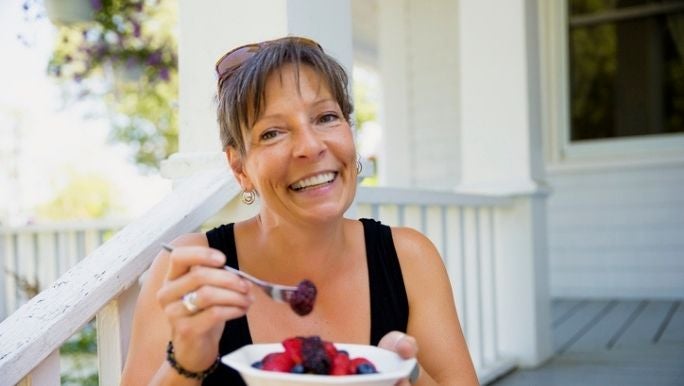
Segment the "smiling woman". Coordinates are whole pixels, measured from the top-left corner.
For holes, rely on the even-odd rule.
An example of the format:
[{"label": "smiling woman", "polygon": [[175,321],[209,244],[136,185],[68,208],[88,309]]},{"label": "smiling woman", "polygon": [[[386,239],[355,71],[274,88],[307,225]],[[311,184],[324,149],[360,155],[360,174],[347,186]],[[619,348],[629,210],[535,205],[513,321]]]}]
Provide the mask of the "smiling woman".
[{"label": "smiling woman", "polygon": [[[186,234],[173,241],[173,252],[162,251],[154,262],[138,301],[122,384],[166,384],[245,385],[237,371],[216,364],[219,357],[254,343],[281,342],[292,336],[318,336],[327,341],[379,346],[396,352],[403,358],[416,357],[422,370],[416,385],[475,385],[477,380],[458,321],[450,284],[439,253],[425,236],[408,228],[391,228],[373,220],[343,218],[356,193],[357,173],[356,152],[350,123],[351,105],[345,70],[315,42],[299,36],[241,46],[224,55],[218,62],[218,116],[221,138],[231,170],[249,197],[260,196],[258,215],[244,221],[223,225],[204,233]],[[287,304],[275,302],[242,278],[222,268],[225,264],[266,281],[294,285],[306,278],[317,288],[315,308],[305,316],[293,312]],[[401,379],[396,385],[408,386],[409,379]],[[418,346],[431,348],[418,354]]]},{"label": "smiling woman", "polygon": [[245,155],[229,146],[228,153],[231,167],[244,190],[256,190],[268,210],[263,210],[261,214],[262,221],[269,223],[278,223],[281,216],[291,215],[314,222],[315,216],[322,220],[337,216],[347,210],[354,198],[356,183],[356,155],[350,124],[331,94],[327,86],[309,65],[302,65],[297,73],[294,65],[286,65],[267,78],[264,94],[264,111],[255,121],[251,129],[243,134]]}]

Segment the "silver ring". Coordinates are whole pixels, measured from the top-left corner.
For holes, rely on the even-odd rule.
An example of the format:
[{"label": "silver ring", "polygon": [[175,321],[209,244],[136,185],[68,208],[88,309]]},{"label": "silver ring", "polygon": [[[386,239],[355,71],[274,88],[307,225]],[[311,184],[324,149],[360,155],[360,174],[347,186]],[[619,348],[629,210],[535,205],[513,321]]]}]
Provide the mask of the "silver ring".
[{"label": "silver ring", "polygon": [[196,303],[197,298],[197,294],[196,291],[191,291],[183,296],[182,298],[182,302],[186,309],[192,314],[196,313],[199,309],[199,308]]}]

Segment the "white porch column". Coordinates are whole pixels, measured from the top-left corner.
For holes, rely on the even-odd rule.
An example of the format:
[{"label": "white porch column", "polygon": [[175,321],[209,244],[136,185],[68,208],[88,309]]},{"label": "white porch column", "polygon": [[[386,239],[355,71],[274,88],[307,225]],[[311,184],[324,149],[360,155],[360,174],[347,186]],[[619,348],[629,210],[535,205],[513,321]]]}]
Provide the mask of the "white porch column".
[{"label": "white porch column", "polygon": [[379,167],[381,183],[389,186],[450,189],[459,181],[458,93],[457,48],[458,29],[455,20],[458,0],[434,0],[426,1],[404,0],[378,0],[378,59],[382,81],[383,109],[380,113],[383,130],[383,146]]},{"label": "white porch column", "polygon": [[407,9],[405,0],[378,0],[378,47],[380,72],[382,79],[383,109],[378,113],[383,129],[383,139],[378,173],[382,185],[401,187],[410,187],[413,183],[413,166],[414,156],[411,150],[411,135],[410,131],[412,122],[409,106],[410,99],[408,51],[408,46],[406,37],[409,33],[406,29]]},{"label": "white porch column", "polygon": [[349,0],[308,1],[304,0],[199,0],[195,1],[179,1],[179,36],[180,116],[179,151],[162,164],[162,174],[169,178],[180,178],[200,169],[211,167],[228,167],[220,143],[215,108],[216,79],[214,69],[215,62],[221,55],[231,49],[243,44],[277,38],[289,35],[300,35],[312,38],[320,43],[328,53],[337,58],[351,73],[352,56],[351,11]]},{"label": "white porch column", "polygon": [[457,189],[469,192],[518,195],[514,207],[497,212],[496,221],[497,290],[498,330],[502,352],[518,359],[522,366],[535,366],[551,355],[548,275],[547,262],[545,193],[543,186],[543,155],[541,143],[537,16],[536,0],[460,0],[457,21],[459,27],[460,109],[462,160],[462,182]]}]

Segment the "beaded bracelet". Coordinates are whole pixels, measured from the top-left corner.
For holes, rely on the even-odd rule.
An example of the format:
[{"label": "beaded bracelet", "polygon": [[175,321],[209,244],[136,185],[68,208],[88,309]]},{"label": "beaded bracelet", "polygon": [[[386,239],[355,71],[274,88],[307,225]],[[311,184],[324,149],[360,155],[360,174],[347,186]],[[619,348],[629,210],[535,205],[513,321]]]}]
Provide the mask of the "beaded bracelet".
[{"label": "beaded bracelet", "polygon": [[169,363],[171,367],[175,369],[180,375],[190,379],[203,380],[210,374],[215,371],[219,364],[219,356],[216,360],[208,369],[201,372],[193,372],[186,369],[181,366],[176,360],[172,341],[169,341],[167,347],[166,353],[167,353],[166,359]]}]

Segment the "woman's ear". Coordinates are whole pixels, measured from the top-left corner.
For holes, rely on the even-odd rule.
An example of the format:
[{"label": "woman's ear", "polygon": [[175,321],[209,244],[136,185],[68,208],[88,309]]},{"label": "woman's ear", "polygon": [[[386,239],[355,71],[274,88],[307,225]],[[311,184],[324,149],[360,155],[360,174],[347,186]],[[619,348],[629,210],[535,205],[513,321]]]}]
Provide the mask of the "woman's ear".
[{"label": "woman's ear", "polygon": [[247,191],[253,189],[252,185],[244,170],[243,155],[236,149],[230,146],[226,150],[226,156],[231,169],[235,177],[238,181],[242,188]]}]

